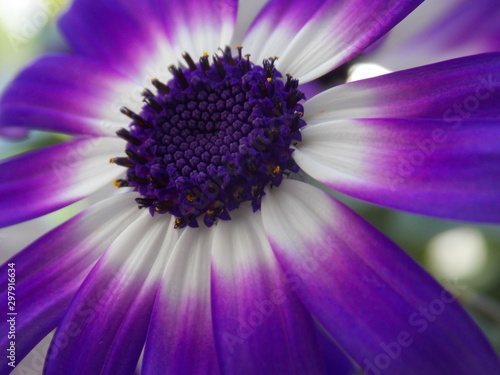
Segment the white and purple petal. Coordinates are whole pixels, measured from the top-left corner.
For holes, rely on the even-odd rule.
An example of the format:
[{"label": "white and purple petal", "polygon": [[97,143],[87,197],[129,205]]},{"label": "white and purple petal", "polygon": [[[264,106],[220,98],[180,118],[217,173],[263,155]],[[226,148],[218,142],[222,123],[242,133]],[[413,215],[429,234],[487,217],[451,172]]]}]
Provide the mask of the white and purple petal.
[{"label": "white and purple petal", "polygon": [[337,86],[310,99],[304,106],[305,120],[309,125],[337,119],[356,118],[433,118],[454,124],[462,119],[475,118],[489,118],[498,119],[500,112],[500,52],[466,57],[402,71]]},{"label": "white and purple petal", "polygon": [[211,292],[214,333],[221,374],[298,374],[326,374],[325,363],[321,353],[312,317],[290,289],[284,274],[275,258],[265,235],[260,212],[253,213],[250,207],[241,207],[238,212],[232,213],[232,221],[218,223],[214,239],[211,272]]},{"label": "white and purple petal", "polygon": [[477,0],[473,2],[465,0],[450,0],[446,1],[432,0],[427,0],[392,30],[387,39],[374,55],[367,56],[365,60],[377,63],[392,70],[404,69],[463,56],[496,51],[500,51],[500,8],[497,0]]},{"label": "white and purple petal", "polygon": [[238,4],[237,0],[195,0],[173,1],[157,1],[157,8],[158,16],[163,20],[167,34],[179,59],[184,52],[188,52],[195,61],[205,52],[211,55],[217,52],[218,48],[223,48],[230,43],[236,22]]},{"label": "white and purple petal", "polygon": [[303,141],[294,153],[294,158],[303,171],[330,187],[354,197],[378,204],[411,212],[454,219],[484,222],[500,222],[500,196],[497,191],[500,178],[500,125],[498,121],[489,119],[463,120],[456,124],[430,119],[355,119],[351,120],[340,120],[309,126],[302,132]]},{"label": "white and purple petal", "polygon": [[142,367],[142,375],[154,375],[162,373],[169,373],[182,375],[199,374],[219,374],[219,368],[215,349],[210,302],[210,262],[214,230],[206,228],[188,228],[184,229],[172,251],[164,272],[153,309],[146,342]]},{"label": "white and purple petal", "polygon": [[[16,282],[16,341],[16,358],[20,360],[44,337],[59,324],[69,303],[92,267],[112,241],[136,218],[138,214],[134,200],[135,193],[126,193],[111,197],[91,207],[45,235],[7,261],[1,268],[6,275],[10,264],[15,264]],[[9,338],[4,334],[2,346],[6,347]],[[8,320],[2,320],[0,326],[8,327]],[[6,286],[3,298],[7,301],[7,288]],[[62,329],[67,332],[73,328],[68,326]],[[6,360],[6,356],[2,356],[2,361]]]},{"label": "white and purple petal", "polygon": [[97,135],[113,135],[116,130],[129,124],[130,120],[120,113],[120,107],[128,106],[135,110],[141,109],[134,103],[140,103],[140,88],[123,75],[96,61],[78,56],[58,54],[42,57],[24,70],[13,81],[3,94],[0,103],[0,129],[17,129],[21,132],[31,128],[74,134]]},{"label": "white and purple petal", "polygon": [[137,220],[123,230],[121,234],[110,246],[90,273],[74,298],[56,332],[50,348],[45,370],[45,374],[98,374],[134,374],[145,340],[152,309],[158,286],[170,249],[176,241],[177,233],[173,228],[173,222],[169,223],[158,217],[152,218],[149,212],[146,210],[141,212]]},{"label": "white and purple petal", "polygon": [[[349,209],[318,189],[302,182],[285,180],[279,189],[268,190],[262,209],[264,226],[273,250],[282,267],[294,281],[293,289],[307,308],[335,340],[360,366],[365,372],[392,375],[444,374],[467,375],[475,373],[496,373],[500,371],[500,364],[496,355],[478,328],[457,302],[456,297],[437,283],[409,257],[389,240]],[[463,293],[463,286],[456,285],[456,293]]]},{"label": "white and purple petal", "polygon": [[0,220],[0,226],[6,226],[18,223],[59,209],[86,197],[107,184],[111,184],[112,180],[124,173],[124,169],[108,162],[110,158],[123,153],[123,141],[117,138],[102,137],[77,139],[30,152],[7,159],[0,163],[0,173],[2,177],[0,184],[0,209],[2,213]]},{"label": "white and purple petal", "polygon": [[315,79],[339,66],[354,57],[373,43],[398,23],[422,2],[422,0],[415,0],[389,1],[379,0],[367,2],[363,0],[346,1],[326,0],[296,35],[291,35],[289,44],[278,60],[277,67],[282,73],[289,73],[303,83]]},{"label": "white and purple petal", "polygon": [[306,2],[299,0],[286,1],[284,0],[275,1],[269,1],[252,23],[244,39],[243,44],[246,52],[251,54],[253,61],[259,63],[264,59],[281,55],[285,51],[294,35],[296,35],[312,16],[321,6],[326,0],[315,0]]}]

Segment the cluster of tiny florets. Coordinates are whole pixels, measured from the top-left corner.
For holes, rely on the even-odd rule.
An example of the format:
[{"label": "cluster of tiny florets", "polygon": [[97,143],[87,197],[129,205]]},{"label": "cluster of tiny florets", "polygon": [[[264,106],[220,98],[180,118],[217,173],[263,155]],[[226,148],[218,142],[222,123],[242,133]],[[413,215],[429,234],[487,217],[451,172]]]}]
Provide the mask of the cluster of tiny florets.
[{"label": "cluster of tiny florets", "polygon": [[140,207],[148,207],[152,213],[168,213],[176,216],[176,227],[198,227],[198,218],[203,215],[204,225],[211,226],[217,219],[230,220],[229,211],[236,209],[244,202],[249,202],[255,211],[259,209],[266,185],[279,186],[285,174],[299,171],[292,157],[291,143],[300,141],[300,130],[305,124],[302,118],[303,107],[298,103],[304,96],[297,88],[299,82],[288,75],[285,82],[274,66],[275,59],[265,60],[262,66],[253,65],[248,56],[243,56],[239,47],[239,56],[233,57],[229,48],[225,48],[221,56],[215,55],[211,64],[207,55],[202,56],[196,65],[189,55],[184,55],[188,67],[184,69],[173,67],[169,68],[174,77],[166,84],[155,79],[151,82],[156,88],[156,94],[147,89],[143,92],[145,104],[139,115],[123,107],[122,112],[133,120],[129,130],[121,129],[116,133],[128,142],[125,151],[127,157],[115,158],[111,161],[128,168],[126,180],[119,180],[114,183],[119,187],[132,186],[142,197],[135,199]]}]

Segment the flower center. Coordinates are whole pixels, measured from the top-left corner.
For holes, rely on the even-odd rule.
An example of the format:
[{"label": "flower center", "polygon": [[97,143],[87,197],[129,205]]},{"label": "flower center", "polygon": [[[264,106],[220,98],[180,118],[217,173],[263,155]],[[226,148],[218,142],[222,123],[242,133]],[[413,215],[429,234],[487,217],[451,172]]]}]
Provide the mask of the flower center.
[{"label": "flower center", "polygon": [[143,93],[145,103],[139,115],[124,107],[121,111],[133,120],[128,130],[120,129],[116,134],[127,141],[125,152],[127,156],[114,158],[111,162],[128,168],[126,179],[114,181],[117,187],[132,186],[142,197],[135,199],[140,208],[148,207],[152,215],[167,213],[175,215],[177,228],[198,226],[198,218],[202,217],[205,226],[212,226],[218,219],[230,220],[230,212],[245,202],[251,203],[254,211],[259,210],[266,185],[279,186],[285,174],[300,170],[292,157],[291,143],[301,140],[300,128],[306,125],[302,119],[303,107],[298,102],[305,96],[297,89],[298,81],[287,75],[286,82],[280,79],[282,75],[274,67],[274,59],[264,60],[262,67],[252,63],[248,55],[242,57],[242,48],[238,46],[238,56],[233,58],[230,48],[226,47],[221,56],[215,55],[211,64],[206,53],[196,64],[188,54],[183,54],[189,68],[168,67],[174,78],[166,84],[153,79],[157,92],[153,93],[146,89]]}]

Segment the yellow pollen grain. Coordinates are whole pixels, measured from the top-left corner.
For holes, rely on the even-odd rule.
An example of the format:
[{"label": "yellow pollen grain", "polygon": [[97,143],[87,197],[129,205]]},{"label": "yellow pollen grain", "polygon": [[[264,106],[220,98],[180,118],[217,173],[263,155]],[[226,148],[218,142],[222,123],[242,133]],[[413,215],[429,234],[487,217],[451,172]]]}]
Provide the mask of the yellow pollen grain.
[{"label": "yellow pollen grain", "polygon": [[174,226],[177,229],[182,225],[183,221],[183,219],[181,218],[176,218]]},{"label": "yellow pollen grain", "polygon": [[278,175],[280,173],[281,169],[279,165],[278,165],[273,169],[272,174],[274,175]]}]

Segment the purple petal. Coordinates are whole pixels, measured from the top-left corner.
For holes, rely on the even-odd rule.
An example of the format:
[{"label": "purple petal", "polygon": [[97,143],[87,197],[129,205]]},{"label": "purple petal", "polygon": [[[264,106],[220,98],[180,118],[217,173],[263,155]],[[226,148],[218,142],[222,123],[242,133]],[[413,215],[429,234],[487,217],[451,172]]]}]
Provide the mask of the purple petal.
[{"label": "purple petal", "polygon": [[[444,374],[464,375],[498,373],[500,369],[498,358],[478,328],[450,293],[438,284],[401,250],[352,211],[318,189],[298,181],[287,180],[277,189],[268,190],[262,207],[263,222],[272,247],[283,269],[288,272],[293,283],[291,287],[311,313],[345,351],[369,374],[401,375]],[[456,294],[463,292],[463,285],[454,285]]]},{"label": "purple petal", "polygon": [[184,229],[171,254],[164,272],[153,310],[144,352],[142,374],[153,375],[164,373],[179,374],[219,374],[212,327],[212,320],[210,304],[210,261],[214,230],[206,228]]},{"label": "purple petal", "polygon": [[26,137],[28,133],[28,131],[29,130],[16,127],[5,127],[1,125],[3,122],[1,119],[1,109],[0,111],[0,137],[4,137],[10,139],[20,139]]},{"label": "purple petal", "polygon": [[[18,362],[44,337],[60,322],[66,308],[89,271],[105,249],[121,231],[136,215],[135,203],[132,194],[122,194],[108,199],[93,206],[45,235],[6,262],[1,268],[2,273],[8,275],[9,264],[15,264],[16,282],[16,341],[16,357]],[[7,302],[7,278],[2,281],[3,300]],[[8,347],[9,340],[7,335],[2,335],[1,347]],[[0,325],[7,333],[9,324],[3,318]],[[2,356],[1,368],[5,367],[6,356]],[[63,331],[71,330],[72,326],[66,326]]]},{"label": "purple petal", "polygon": [[463,119],[474,118],[498,118],[500,112],[500,52],[481,55],[471,56],[389,74],[369,79],[341,85],[320,94],[305,103],[305,119],[308,124],[317,123],[343,118],[407,118],[411,117],[440,119],[446,123],[455,125]]},{"label": "purple petal", "polygon": [[[170,247],[176,235],[172,225],[158,217],[152,218],[148,211],[142,211],[139,218],[132,224],[124,229],[121,235],[115,240],[90,273],[74,298],[57,330],[49,350],[45,374],[134,374],[145,340],[155,296],[168,253],[164,249]],[[65,328],[70,326],[71,333]]]},{"label": "purple petal", "polygon": [[5,91],[0,102],[0,130],[19,129],[20,134],[28,128],[34,128],[75,134],[98,135],[108,134],[113,135],[116,130],[131,123],[119,110],[121,106],[129,105],[133,108],[135,101],[131,96],[135,87],[133,83],[124,76],[92,60],[71,55],[51,55],[43,57],[21,72]]},{"label": "purple petal", "polygon": [[286,278],[275,258],[265,235],[260,213],[253,213],[250,207],[246,207],[233,214],[231,221],[218,223],[214,240],[211,273],[211,281],[213,324],[218,356],[222,374],[298,374],[326,374],[325,365],[315,332],[314,324],[311,316],[288,286]]},{"label": "purple petal", "polygon": [[117,138],[83,138],[40,149],[2,161],[0,165],[0,173],[2,177],[0,184],[0,226],[12,225],[53,211],[75,202],[87,196],[107,184],[111,184],[112,180],[122,174],[124,169],[108,162],[110,158],[122,154],[124,145],[123,141]]},{"label": "purple petal", "polygon": [[142,80],[147,75],[148,71],[166,70],[168,65],[176,62],[160,21],[160,14],[153,0],[138,2],[99,0],[75,0],[67,12],[60,20],[59,26],[63,34],[75,51],[82,55],[90,57],[107,65],[127,75],[138,83],[143,84]]},{"label": "purple petal", "polygon": [[355,197],[381,205],[417,213],[454,219],[484,222],[500,222],[500,196],[497,191],[500,178],[500,124],[497,120],[481,119],[465,119],[456,124],[429,119],[357,119],[353,120],[342,120],[308,126],[302,133],[303,141],[294,154],[295,160],[304,171],[314,178],[335,189]]},{"label": "purple petal", "polygon": [[353,363],[338,346],[323,328],[317,326],[316,330],[321,349],[325,360],[327,370],[327,374],[342,375],[353,375],[357,374],[357,367]]},{"label": "purple petal", "polygon": [[424,0],[405,0],[397,1],[375,0],[368,2],[361,0],[345,1],[327,0],[316,12],[297,34],[290,34],[289,44],[277,63],[277,68],[283,73],[289,73],[303,83],[315,79],[339,66],[355,56],[378,39],[393,27],[420,4]]},{"label": "purple petal", "polygon": [[450,0],[445,2],[435,1],[427,1],[392,30],[386,42],[375,56],[370,56],[370,61],[374,61],[392,70],[398,70],[463,56],[496,51],[500,51],[500,8],[497,0],[479,0],[472,2],[465,0]]}]

